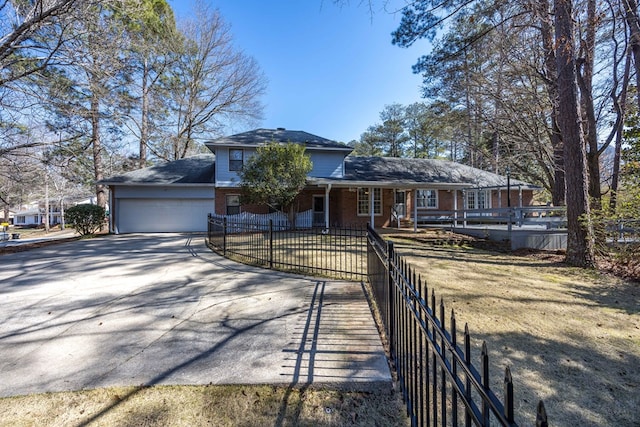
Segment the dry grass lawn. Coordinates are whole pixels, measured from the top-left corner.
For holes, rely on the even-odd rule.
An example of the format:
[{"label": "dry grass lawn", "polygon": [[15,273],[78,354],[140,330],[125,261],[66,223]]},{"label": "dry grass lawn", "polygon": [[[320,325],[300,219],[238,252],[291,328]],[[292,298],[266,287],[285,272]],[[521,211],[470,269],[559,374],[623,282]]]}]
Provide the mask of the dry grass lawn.
[{"label": "dry grass lawn", "polygon": [[508,364],[513,374],[516,397],[516,421],[522,426],[534,425],[535,408],[539,398],[544,401],[551,426],[640,426],[640,284],[597,273],[568,267],[561,263],[562,257],[554,254],[521,255],[484,251],[462,246],[432,245],[417,243],[414,236],[387,236],[396,243],[396,250],[405,256],[427,282],[430,294],[434,290],[439,301],[442,297],[448,313],[454,308],[460,335],[467,321],[472,334],[474,351],[478,354],[482,341],[486,341],[490,351],[492,387],[501,396],[504,370]]},{"label": "dry grass lawn", "polygon": [[267,386],[159,386],[142,388],[111,388],[85,391],[43,394],[0,399],[0,426],[24,426],[176,426],[180,427],[203,426],[327,426],[407,426],[399,400],[394,395],[320,390],[304,390]]}]

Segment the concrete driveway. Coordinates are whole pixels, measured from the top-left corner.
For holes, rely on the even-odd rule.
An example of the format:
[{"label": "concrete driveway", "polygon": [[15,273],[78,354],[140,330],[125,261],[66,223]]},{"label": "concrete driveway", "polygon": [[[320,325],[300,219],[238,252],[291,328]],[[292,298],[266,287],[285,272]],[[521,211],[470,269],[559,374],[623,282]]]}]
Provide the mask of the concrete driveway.
[{"label": "concrete driveway", "polygon": [[232,262],[212,253],[204,243],[204,236],[172,234],[108,236],[59,244],[19,253],[0,255],[0,396],[122,385],[187,384],[243,384],[326,385],[357,389],[390,386],[391,378],[384,353],[360,284],[309,278],[255,268]]}]

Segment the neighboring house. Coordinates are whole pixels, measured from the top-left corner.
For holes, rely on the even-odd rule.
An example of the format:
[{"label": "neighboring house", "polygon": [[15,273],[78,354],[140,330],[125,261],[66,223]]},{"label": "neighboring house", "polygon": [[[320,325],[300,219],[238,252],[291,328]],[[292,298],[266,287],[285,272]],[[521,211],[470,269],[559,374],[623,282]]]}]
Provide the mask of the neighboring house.
[{"label": "neighboring house", "polygon": [[[299,211],[312,211],[314,224],[324,226],[372,223],[377,227],[390,226],[392,218],[392,208],[403,218],[410,219],[438,211],[460,209],[481,209],[507,206],[507,178],[457,163],[440,160],[349,156],[352,147],[301,131],[279,129],[259,129],[210,141],[205,144],[216,156],[203,155],[154,166],[104,180],[111,190],[111,230],[116,233],[162,231],[206,231],[206,213],[231,215],[243,212],[269,213],[267,206],[244,206],[240,204],[240,180],[238,173],[247,159],[255,153],[257,147],[272,141],[303,144],[313,163],[307,186],[295,200]],[[512,206],[523,206],[531,203],[535,186],[514,179],[510,181]]]},{"label": "neighboring house", "polygon": [[[30,227],[44,226],[46,219],[46,210],[44,205],[40,205],[34,204],[15,212],[13,220],[13,225],[17,226]],[[49,225],[52,226],[61,223],[61,213],[59,207],[55,204],[51,203],[49,207]]]},{"label": "neighboring house", "polygon": [[[37,202],[21,207],[13,216],[13,224],[17,226],[30,227],[44,226],[46,219],[46,210],[44,202]],[[62,224],[62,218],[64,214],[64,209],[69,206],[81,204],[96,204],[95,197],[87,197],[83,199],[71,200],[65,200],[64,205],[59,201],[50,200],[49,205],[49,226]],[[108,213],[108,205],[107,210]]]},{"label": "neighboring house", "polygon": [[6,223],[13,224],[14,220],[15,214],[14,210],[6,209],[0,209],[0,223]]}]

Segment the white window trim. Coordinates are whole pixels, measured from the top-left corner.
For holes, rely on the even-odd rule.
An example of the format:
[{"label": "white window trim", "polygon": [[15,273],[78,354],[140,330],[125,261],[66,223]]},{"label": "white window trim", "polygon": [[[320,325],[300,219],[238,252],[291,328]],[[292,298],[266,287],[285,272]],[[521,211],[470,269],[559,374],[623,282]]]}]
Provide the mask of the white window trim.
[{"label": "white window trim", "polygon": [[[416,205],[418,209],[428,209],[437,210],[439,206],[439,191],[435,189],[431,189],[425,188],[427,189],[420,189],[416,190]],[[430,191],[434,192],[435,196],[435,206],[432,207],[427,205],[428,197],[426,197],[422,198],[418,197],[418,193],[423,191],[426,192],[426,191]],[[420,200],[424,200],[426,206],[419,206],[419,204]]]},{"label": "white window trim", "polygon": [[[368,193],[366,198],[367,208],[367,213],[360,213],[359,209],[360,205],[360,190],[368,191],[369,188],[362,187],[358,187],[357,192],[356,203],[357,217],[370,217],[370,211],[369,203],[370,199]],[[374,216],[382,216],[383,206],[383,193],[382,188],[373,188],[374,194],[374,209],[376,204],[375,199],[376,192],[379,192],[380,198],[379,196],[379,200],[380,212],[378,213],[374,212]]]},{"label": "white window trim", "polygon": [[[228,152],[228,168],[230,172],[239,172],[242,168],[244,166],[245,158],[245,149],[230,148]],[[235,160],[231,158],[231,152],[233,151],[238,151],[242,153],[242,159],[240,160]],[[240,169],[232,169],[231,166],[232,162],[241,162],[241,166]]]},{"label": "white window trim", "polygon": [[[466,190],[464,197],[464,203],[465,209],[470,210],[491,209],[492,204],[491,195],[491,190],[479,190]],[[484,193],[485,207],[478,207],[478,205],[480,198],[478,193]],[[469,208],[468,201],[469,193],[473,193],[474,197],[474,206]]]},{"label": "white window trim", "polygon": [[[225,197],[225,215],[230,215],[227,213],[228,211],[229,206],[238,207],[238,214],[242,212],[242,206],[240,202],[240,194],[226,194]],[[238,197],[238,205],[229,205],[228,203],[229,197]]]}]

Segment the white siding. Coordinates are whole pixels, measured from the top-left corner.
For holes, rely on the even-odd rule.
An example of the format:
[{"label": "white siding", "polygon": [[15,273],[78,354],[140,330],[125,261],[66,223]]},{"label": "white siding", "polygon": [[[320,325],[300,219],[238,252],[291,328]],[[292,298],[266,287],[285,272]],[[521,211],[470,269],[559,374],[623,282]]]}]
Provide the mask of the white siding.
[{"label": "white siding", "polygon": [[[229,148],[224,147],[222,148],[217,148],[215,153],[216,157],[216,162],[215,171],[216,177],[215,181],[217,187],[238,187],[240,184],[240,179],[236,171],[229,171]],[[255,149],[243,148],[244,154],[243,159],[245,163],[251,155],[255,154]],[[240,147],[232,147],[235,148],[242,148]]]},{"label": "white siding", "polygon": [[[345,152],[321,151],[308,151],[313,167],[309,175],[310,177],[325,178],[343,178],[343,164]],[[216,187],[236,187],[240,185],[240,179],[238,175],[235,171],[229,171],[229,148],[223,147],[216,149]],[[255,150],[244,148],[244,161],[246,162],[251,156],[255,154]]]},{"label": "white siding", "polygon": [[343,161],[345,156],[345,152],[309,152],[313,165],[313,169],[308,175],[312,177],[323,178],[343,178]]},{"label": "white siding", "polygon": [[170,198],[185,198],[196,199],[200,198],[213,199],[215,196],[215,189],[211,186],[204,187],[194,186],[182,186],[178,187],[162,186],[117,186],[115,193],[117,199],[131,198],[142,199],[147,199],[151,198],[155,199]]}]

